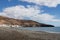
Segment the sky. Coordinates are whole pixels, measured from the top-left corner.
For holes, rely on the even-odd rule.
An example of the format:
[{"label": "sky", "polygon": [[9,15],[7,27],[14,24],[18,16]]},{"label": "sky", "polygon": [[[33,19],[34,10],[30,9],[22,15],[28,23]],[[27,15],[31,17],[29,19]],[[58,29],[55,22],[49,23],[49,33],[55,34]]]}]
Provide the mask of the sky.
[{"label": "sky", "polygon": [[31,20],[36,21],[40,23],[50,24],[55,26],[57,26],[55,27],[60,26],[60,0],[0,0],[0,15],[3,16],[9,17],[12,18],[18,19]]}]

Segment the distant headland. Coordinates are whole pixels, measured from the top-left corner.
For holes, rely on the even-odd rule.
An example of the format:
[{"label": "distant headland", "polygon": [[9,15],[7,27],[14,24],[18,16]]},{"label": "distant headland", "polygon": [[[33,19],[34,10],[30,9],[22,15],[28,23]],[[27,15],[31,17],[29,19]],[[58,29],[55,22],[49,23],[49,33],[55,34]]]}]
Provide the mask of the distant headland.
[{"label": "distant headland", "polygon": [[18,25],[24,27],[54,27],[54,25],[52,25],[41,23],[35,21],[29,20],[22,20],[11,18],[6,17],[2,16],[0,16],[0,25],[4,24],[11,25]]}]

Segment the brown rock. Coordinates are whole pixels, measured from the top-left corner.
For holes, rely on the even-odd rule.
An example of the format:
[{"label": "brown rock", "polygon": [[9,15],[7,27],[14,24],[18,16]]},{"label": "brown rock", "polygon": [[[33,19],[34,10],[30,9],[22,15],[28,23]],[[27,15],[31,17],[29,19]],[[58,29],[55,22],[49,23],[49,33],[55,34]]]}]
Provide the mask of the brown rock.
[{"label": "brown rock", "polygon": [[22,20],[10,18],[2,16],[0,16],[0,24],[4,24],[11,25],[19,25],[25,27],[55,27],[53,25],[43,24],[44,23],[39,23],[35,21],[29,20]]}]

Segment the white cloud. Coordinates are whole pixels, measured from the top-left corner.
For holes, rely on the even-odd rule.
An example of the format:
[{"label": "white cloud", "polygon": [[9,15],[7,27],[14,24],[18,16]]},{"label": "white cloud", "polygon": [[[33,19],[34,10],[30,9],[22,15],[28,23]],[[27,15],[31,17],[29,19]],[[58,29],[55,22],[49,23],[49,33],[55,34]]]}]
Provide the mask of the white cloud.
[{"label": "white cloud", "polygon": [[35,16],[37,13],[40,13],[40,10],[38,10],[38,7],[32,7],[28,6],[28,8],[26,8],[23,6],[12,6],[14,7],[9,7],[2,10],[4,11],[0,13],[0,15],[9,16],[7,17],[18,18],[16,19],[20,18],[18,19],[24,19],[25,16],[30,18],[31,17]]},{"label": "white cloud", "polygon": [[50,7],[56,7],[59,3],[60,5],[60,0],[18,0],[21,1],[25,1],[33,3],[40,5],[42,5]]},{"label": "white cloud", "polygon": [[25,19],[25,17],[27,17],[31,19],[32,20],[38,21],[38,22],[42,21],[49,22],[60,22],[60,19],[55,19],[55,16],[45,13],[42,14],[42,12],[41,14],[42,10],[38,10],[40,9],[36,6],[34,7],[28,6],[26,9],[24,6],[20,5],[16,6],[10,7],[3,9],[3,12],[0,12],[0,15],[9,17],[17,19]]}]

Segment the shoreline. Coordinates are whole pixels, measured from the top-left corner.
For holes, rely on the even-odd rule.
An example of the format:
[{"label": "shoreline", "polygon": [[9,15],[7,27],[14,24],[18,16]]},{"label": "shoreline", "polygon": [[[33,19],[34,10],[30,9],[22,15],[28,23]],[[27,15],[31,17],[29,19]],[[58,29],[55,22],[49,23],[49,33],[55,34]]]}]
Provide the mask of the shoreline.
[{"label": "shoreline", "polygon": [[60,34],[53,33],[49,33],[40,31],[40,32],[35,31],[25,30],[20,29],[12,28],[0,27],[0,40],[60,40]]},{"label": "shoreline", "polygon": [[[53,33],[60,34],[60,32],[48,31],[38,31],[34,30],[36,31],[32,30],[24,29],[24,28],[24,27],[1,27],[0,28],[5,28],[12,29],[19,30],[17,29],[21,30],[25,30],[37,32],[42,32]],[[25,28],[28,28],[30,27],[25,27]],[[37,27],[36,26],[36,28],[37,28]]]}]

